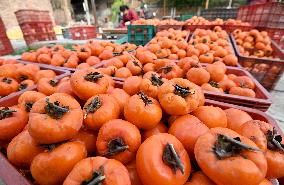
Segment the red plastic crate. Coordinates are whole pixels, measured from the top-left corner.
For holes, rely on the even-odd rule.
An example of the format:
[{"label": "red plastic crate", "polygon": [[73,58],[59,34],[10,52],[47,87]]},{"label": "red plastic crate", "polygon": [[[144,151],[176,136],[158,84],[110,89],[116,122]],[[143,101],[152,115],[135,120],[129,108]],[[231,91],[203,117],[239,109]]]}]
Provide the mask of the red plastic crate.
[{"label": "red plastic crate", "polygon": [[26,10],[19,10],[15,12],[15,14],[19,24],[30,22],[52,22],[49,12],[49,11],[34,10],[28,9],[24,9]]},{"label": "red plastic crate", "polygon": [[[273,89],[282,75],[284,70],[284,54],[278,46],[273,42],[273,40],[271,45],[273,50],[273,59],[269,58],[269,59],[265,58],[249,57],[242,56],[239,51],[238,47],[232,35],[230,37],[234,47],[234,49],[238,58],[238,62],[256,78],[266,89],[271,90]],[[278,58],[279,59],[274,59],[274,58]]]},{"label": "red plastic crate", "polygon": [[239,9],[238,14],[238,19],[251,23],[252,26],[270,27],[273,28],[284,28],[284,4],[279,2],[271,2],[267,3],[259,4],[245,6],[241,6]]},{"label": "red plastic crate", "polygon": [[86,40],[94,38],[96,38],[96,27],[94,26],[78,26],[74,27],[71,27],[68,29],[70,34],[71,34],[71,38],[74,40]]}]

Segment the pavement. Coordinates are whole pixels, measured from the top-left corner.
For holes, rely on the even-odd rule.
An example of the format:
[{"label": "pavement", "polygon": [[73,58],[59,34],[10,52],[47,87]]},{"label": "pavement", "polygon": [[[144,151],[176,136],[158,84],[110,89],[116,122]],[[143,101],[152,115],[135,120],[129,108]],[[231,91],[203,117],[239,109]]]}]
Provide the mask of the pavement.
[{"label": "pavement", "polygon": [[[267,113],[275,119],[276,119],[279,124],[279,125],[283,132],[284,132],[284,76],[283,74],[281,78],[278,82],[274,89],[275,90],[270,91],[273,103],[269,109],[268,109]],[[86,43],[86,41],[77,41],[66,39],[59,38],[57,41],[53,41],[52,43],[64,43],[77,44]],[[12,40],[11,42],[15,50],[18,49],[22,48],[26,46],[24,40]],[[43,44],[51,43],[51,41],[42,41],[44,42],[39,42],[39,44],[45,45]]]}]

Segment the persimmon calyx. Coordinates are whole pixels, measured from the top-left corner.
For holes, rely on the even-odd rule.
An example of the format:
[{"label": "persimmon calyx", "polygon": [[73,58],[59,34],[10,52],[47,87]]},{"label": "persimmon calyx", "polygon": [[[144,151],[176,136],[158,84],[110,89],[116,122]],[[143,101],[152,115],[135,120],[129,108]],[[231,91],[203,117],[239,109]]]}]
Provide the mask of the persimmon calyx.
[{"label": "persimmon calyx", "polygon": [[54,87],[58,85],[59,81],[57,80],[50,80],[49,83],[52,87]]},{"label": "persimmon calyx", "polygon": [[95,98],[85,107],[84,108],[86,112],[84,115],[84,119],[86,119],[86,118],[89,113],[93,113],[97,111],[102,105],[102,104],[98,96],[95,96],[97,97],[93,97]]},{"label": "persimmon calyx", "polygon": [[169,143],[165,146],[162,157],[164,163],[172,168],[176,174],[177,169],[179,169],[184,175],[185,169],[185,168],[180,158],[176,152],[174,147],[173,144],[169,144]]},{"label": "persimmon calyx", "polygon": [[149,104],[152,104],[153,103],[152,100],[149,99],[143,92],[139,92],[138,95],[142,100],[144,102],[145,106]]},{"label": "persimmon calyx", "polygon": [[222,159],[239,155],[243,150],[256,151],[260,151],[260,149],[248,145],[242,142],[241,141],[239,137],[233,138],[222,134],[218,134],[216,143],[214,145],[213,150],[217,158],[221,160]]},{"label": "persimmon calyx", "polygon": [[12,79],[5,77],[2,79],[2,83],[3,82],[7,84],[11,84],[12,83]]},{"label": "persimmon calyx", "polygon": [[98,72],[90,72],[92,73],[88,73],[88,74],[84,76],[84,79],[91,82],[97,82],[98,80],[99,79],[103,77],[103,74],[102,74]]},{"label": "persimmon calyx", "polygon": [[282,136],[278,134],[277,135],[277,131],[274,127],[273,130],[268,130],[267,135],[266,133],[267,141],[267,146],[269,150],[278,151],[284,152],[284,144],[280,143],[282,142]]},{"label": "persimmon calyx", "polygon": [[160,86],[164,83],[161,77],[154,74],[153,75],[152,73],[151,78],[152,85],[156,86]]},{"label": "persimmon calyx", "polygon": [[82,185],[103,185],[103,182],[102,181],[106,178],[104,174],[104,170],[103,166],[100,166],[99,170],[93,172],[93,174],[91,178],[91,179],[83,181],[81,184]]},{"label": "persimmon calyx", "polygon": [[81,47],[80,52],[87,52],[87,49],[86,48],[82,48]]},{"label": "persimmon calyx", "polygon": [[25,108],[26,112],[30,112],[31,109],[34,103],[32,102],[29,102],[25,103]]},{"label": "persimmon calyx", "polygon": [[156,71],[158,72],[162,71],[166,74],[172,71],[173,67],[174,66],[165,66],[160,68]]},{"label": "persimmon calyx", "polygon": [[219,88],[219,83],[218,83],[214,81],[210,81],[209,83],[212,87]]},{"label": "persimmon calyx", "polygon": [[107,146],[108,148],[108,152],[102,155],[105,156],[112,156],[118,153],[126,151],[129,147],[129,146],[125,144],[124,140],[122,138],[118,137],[119,138],[115,138],[109,141]]},{"label": "persimmon calyx", "polygon": [[69,112],[69,107],[67,106],[60,106],[60,103],[57,101],[56,101],[53,103],[50,102],[49,99],[50,98],[46,98],[46,103],[47,103],[45,107],[44,106],[46,114],[50,116],[50,117],[54,119],[58,119],[62,118],[65,113]]},{"label": "persimmon calyx", "polygon": [[54,150],[56,148],[62,144],[66,142],[67,141],[63,141],[61,142],[50,144],[40,144],[39,146],[49,151],[50,152]]},{"label": "persimmon calyx", "polygon": [[191,94],[195,94],[195,93],[194,89],[193,91],[190,91],[189,87],[184,87],[180,86],[177,84],[174,85],[175,90],[174,88],[174,94],[178,95],[184,98]]},{"label": "persimmon calyx", "polygon": [[2,120],[6,118],[12,117],[13,113],[14,112],[18,112],[16,110],[10,109],[8,108],[10,107],[6,107],[2,109],[0,109],[0,120]]},{"label": "persimmon calyx", "polygon": [[25,75],[20,75],[19,80],[22,81],[27,80],[29,78]]},{"label": "persimmon calyx", "polygon": [[26,89],[28,85],[24,83],[21,83],[19,86],[18,91],[20,91]]}]

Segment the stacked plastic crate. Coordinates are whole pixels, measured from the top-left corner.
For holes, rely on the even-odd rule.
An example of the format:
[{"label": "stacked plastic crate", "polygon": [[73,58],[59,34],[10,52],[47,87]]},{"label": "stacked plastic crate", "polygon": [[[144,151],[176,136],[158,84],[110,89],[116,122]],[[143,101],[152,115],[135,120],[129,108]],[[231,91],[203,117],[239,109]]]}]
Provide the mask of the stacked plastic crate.
[{"label": "stacked plastic crate", "polygon": [[253,26],[257,27],[260,30],[267,31],[270,37],[280,46],[284,49],[284,3],[278,2],[270,2],[268,3],[251,5],[247,6],[242,6],[239,8],[238,15],[238,19],[248,22]]},{"label": "stacked plastic crate", "polygon": [[56,36],[53,28],[53,24],[50,16],[48,11],[30,10],[20,10],[15,12],[17,19],[23,33],[24,38],[28,46],[32,43],[37,41],[56,40]]},{"label": "stacked plastic crate", "polygon": [[13,49],[9,39],[8,38],[6,34],[6,31],[5,26],[0,16],[0,55],[5,55],[13,52]]}]

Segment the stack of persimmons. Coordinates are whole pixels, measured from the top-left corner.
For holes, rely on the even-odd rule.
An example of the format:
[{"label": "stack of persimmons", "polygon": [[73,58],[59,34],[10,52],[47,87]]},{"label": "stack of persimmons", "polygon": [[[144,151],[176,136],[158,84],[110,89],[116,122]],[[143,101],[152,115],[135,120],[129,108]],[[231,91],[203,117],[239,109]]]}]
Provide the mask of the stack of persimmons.
[{"label": "stack of persimmons", "polygon": [[[25,64],[19,63],[15,60],[10,59],[6,60],[1,58],[2,64],[0,67],[0,96],[2,97],[7,96],[15,92],[23,90],[32,86],[36,84],[39,90],[42,91],[46,92],[48,88],[49,89],[54,88],[58,85],[58,81],[53,79],[58,75],[54,72],[55,71],[49,69],[41,70],[39,66],[38,65],[30,64]],[[50,94],[54,93],[51,90]]]},{"label": "stack of persimmons", "polygon": [[[45,185],[61,184],[68,185],[174,185],[211,184],[234,185],[250,185],[271,184],[268,179],[284,177],[284,147],[281,135],[268,123],[253,119],[248,113],[234,108],[222,109],[216,106],[205,105],[205,99],[201,88],[188,80],[174,77],[170,79],[152,71],[147,72],[140,76],[128,77],[120,89],[117,83],[101,69],[95,69],[90,67],[75,71],[69,78],[60,79],[59,85],[66,84],[61,88],[56,88],[54,93],[31,91],[27,91],[19,97],[17,105],[9,107],[0,107],[0,141],[2,147],[6,148],[8,160],[19,169],[30,172],[35,183]],[[134,59],[129,58],[128,62]]]}]

